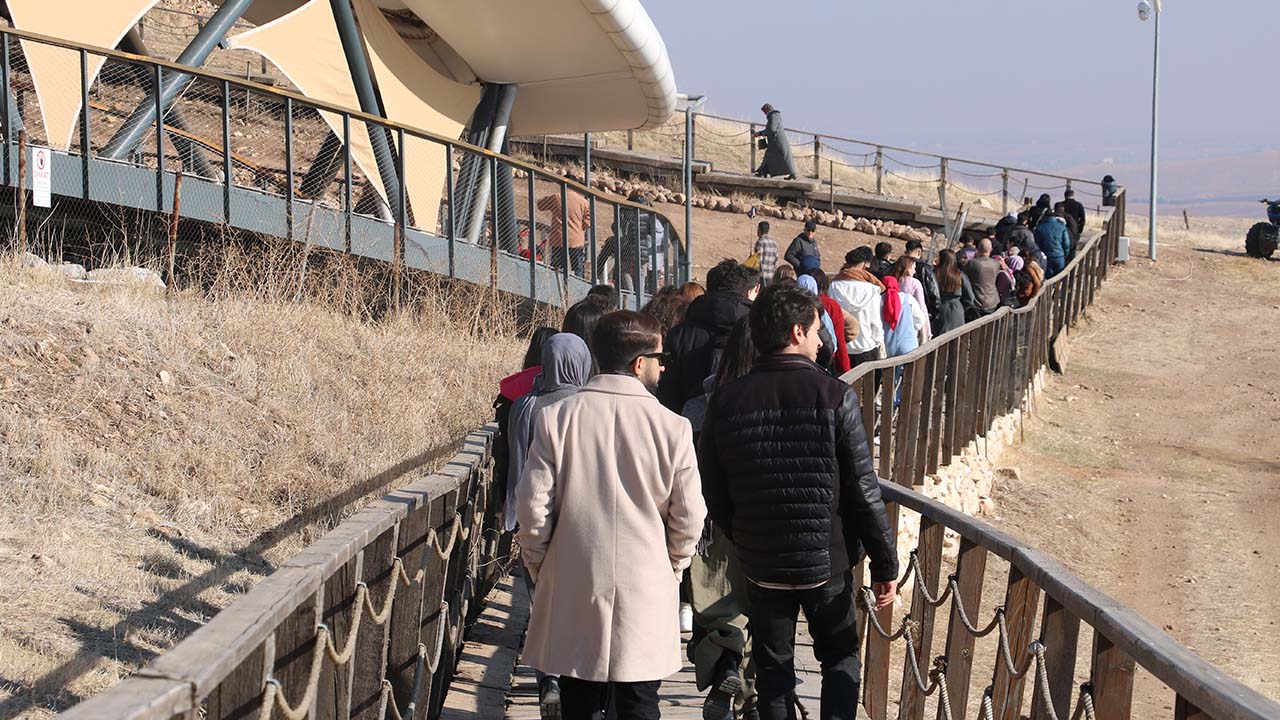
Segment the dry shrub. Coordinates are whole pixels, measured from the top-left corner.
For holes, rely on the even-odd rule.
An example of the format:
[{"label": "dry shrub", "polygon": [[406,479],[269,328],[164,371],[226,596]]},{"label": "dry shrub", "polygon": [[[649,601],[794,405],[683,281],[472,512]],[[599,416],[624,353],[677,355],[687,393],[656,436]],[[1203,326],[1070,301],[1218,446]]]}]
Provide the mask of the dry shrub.
[{"label": "dry shrub", "polygon": [[516,368],[524,344],[515,337],[516,319],[512,303],[488,292],[416,275],[400,277],[399,309],[395,306],[394,275],[379,267],[282,243],[253,246],[229,243],[217,252],[198,253],[186,263],[190,286],[167,296],[142,289],[73,287],[56,274],[18,268],[11,260],[0,265],[0,625],[0,717],[40,717],[110,685],[182,637],[367,498],[416,475],[388,471],[399,464],[422,464],[488,418],[499,378]]}]

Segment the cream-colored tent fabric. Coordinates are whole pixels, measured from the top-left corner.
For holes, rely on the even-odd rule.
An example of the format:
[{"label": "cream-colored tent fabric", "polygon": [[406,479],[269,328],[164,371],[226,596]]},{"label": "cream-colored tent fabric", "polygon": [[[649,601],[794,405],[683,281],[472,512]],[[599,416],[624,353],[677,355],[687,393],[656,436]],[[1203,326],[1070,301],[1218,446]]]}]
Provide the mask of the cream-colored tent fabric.
[{"label": "cream-colored tent fabric", "polygon": [[[456,138],[466,124],[480,97],[480,87],[462,85],[442,76],[419,58],[369,0],[355,0],[355,6],[387,117],[402,124],[430,131],[448,138]],[[444,145],[405,134],[405,180],[417,227],[434,233],[439,219],[440,201],[446,178],[446,157]]]},{"label": "cream-colored tent fabric", "polygon": [[[96,0],[69,4],[48,0],[9,0],[8,5],[15,27],[75,42],[105,47],[115,47],[125,35],[158,0]],[[28,41],[21,41],[39,103],[46,140],[50,146],[62,150],[69,149],[81,106],[79,52]],[[90,84],[97,76],[106,58],[88,54],[88,68]]]},{"label": "cream-colored tent fabric", "polygon": [[[229,47],[258,52],[275,64],[305,96],[358,110],[359,105],[336,26],[328,0],[311,0],[303,6],[271,22],[228,39]],[[350,140],[352,159],[385,200],[386,196],[365,123],[352,120],[350,127]],[[322,119],[338,137],[342,138],[342,116],[334,113],[321,112]]]}]

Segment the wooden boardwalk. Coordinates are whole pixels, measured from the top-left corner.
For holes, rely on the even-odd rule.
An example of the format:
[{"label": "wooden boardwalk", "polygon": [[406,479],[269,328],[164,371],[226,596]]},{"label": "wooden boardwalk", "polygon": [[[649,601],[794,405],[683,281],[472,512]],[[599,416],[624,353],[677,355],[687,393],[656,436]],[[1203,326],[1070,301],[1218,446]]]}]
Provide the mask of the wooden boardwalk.
[{"label": "wooden boardwalk", "polygon": [[[537,691],[534,670],[520,662],[519,652],[528,618],[528,600],[518,576],[503,579],[490,596],[485,610],[473,628],[464,648],[458,670],[445,702],[442,720],[480,719],[537,720],[539,716]],[[662,717],[671,720],[701,720],[703,694],[696,689],[692,665],[686,664],[679,673],[665,680],[662,687]],[[796,653],[799,698],[811,717],[817,717],[820,686],[819,668],[802,617]]]}]

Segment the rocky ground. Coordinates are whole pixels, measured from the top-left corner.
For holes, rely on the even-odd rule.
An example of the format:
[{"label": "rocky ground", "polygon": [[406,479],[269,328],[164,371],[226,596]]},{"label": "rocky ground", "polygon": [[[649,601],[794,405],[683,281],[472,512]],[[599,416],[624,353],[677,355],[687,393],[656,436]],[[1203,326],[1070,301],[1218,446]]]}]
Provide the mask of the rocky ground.
[{"label": "rocky ground", "polygon": [[[1280,262],[1243,258],[1244,221],[1193,221],[1189,232],[1179,222],[1162,228],[1157,265],[1146,259],[1144,237],[1134,259],[1113,271],[1087,321],[1073,334],[1065,375],[1053,376],[1025,428],[1025,441],[1002,459],[1020,470],[1020,478],[997,489],[998,525],[1051,553],[1075,571],[1240,680],[1280,701],[1280,460],[1275,429],[1280,428],[1280,355],[1275,328],[1280,321]],[[1172,696],[1140,672],[1135,717],[1168,716]],[[1145,229],[1129,227],[1131,236],[1145,235]]]}]

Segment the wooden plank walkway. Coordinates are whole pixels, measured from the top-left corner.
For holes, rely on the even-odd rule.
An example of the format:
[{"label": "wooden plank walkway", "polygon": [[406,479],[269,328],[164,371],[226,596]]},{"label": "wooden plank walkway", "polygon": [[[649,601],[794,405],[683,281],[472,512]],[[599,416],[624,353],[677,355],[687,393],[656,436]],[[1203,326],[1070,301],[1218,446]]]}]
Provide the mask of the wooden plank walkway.
[{"label": "wooden plank walkway", "polygon": [[[518,576],[503,579],[490,596],[485,609],[468,638],[455,679],[446,699],[442,720],[461,720],[465,718],[505,718],[509,720],[537,720],[539,716],[537,689],[534,670],[519,661],[518,656],[528,618],[528,599]],[[692,665],[686,664],[679,673],[665,680],[662,687],[662,717],[669,720],[701,720],[704,694],[696,689]],[[817,717],[819,705],[820,671],[804,621],[801,617],[796,649],[797,689],[800,701],[812,717]]]}]

